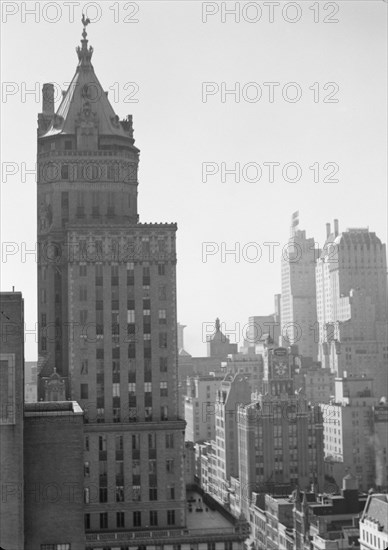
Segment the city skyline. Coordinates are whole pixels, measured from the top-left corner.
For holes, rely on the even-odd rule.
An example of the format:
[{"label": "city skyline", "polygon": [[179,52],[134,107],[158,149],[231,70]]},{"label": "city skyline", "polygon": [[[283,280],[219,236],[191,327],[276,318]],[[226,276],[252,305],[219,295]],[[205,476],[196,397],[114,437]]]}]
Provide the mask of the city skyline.
[{"label": "city skyline", "polygon": [[[213,15],[205,24],[200,6],[187,4],[184,14],[172,3],[168,4],[168,18],[162,6],[142,4],[138,15],[139,23],[127,26],[113,23],[114,12],[104,8],[101,22],[89,25],[90,42],[95,49],[96,70],[119,115],[133,114],[135,137],[142,147],[139,203],[143,221],[163,219],[178,222],[177,254],[178,320],[186,325],[185,346],[192,355],[206,355],[206,350],[202,335],[203,323],[212,323],[217,316],[232,331],[235,323],[246,324],[249,316],[269,314],[273,312],[273,295],[280,290],[280,254],[270,263],[265,242],[287,243],[291,213],[299,209],[302,228],[322,246],[324,241],[325,223],[338,217],[341,227],[368,227],[384,240],[386,234],[384,120],[382,114],[385,85],[383,75],[385,29],[382,15],[385,3],[359,3],[352,8],[342,3],[339,22],[334,25],[318,26],[306,17],[292,27],[282,19],[271,26],[262,21],[260,37],[246,21],[223,23]],[[43,82],[59,82],[64,90],[64,71],[70,81],[79,32],[77,9],[72,24],[63,16],[54,25],[41,18],[39,28],[33,17],[9,16],[4,26],[3,41],[10,50],[28,42],[33,62],[20,58],[17,64],[4,60],[4,81],[12,84],[2,104],[4,117],[3,160],[18,166],[19,174],[3,176],[2,204],[18,204],[25,223],[21,225],[10,210],[3,210],[2,242],[16,243],[20,250],[3,261],[2,289],[9,290],[14,286],[26,297],[26,329],[32,331],[36,322],[35,271],[36,265],[32,255],[26,255],[25,269],[21,270],[21,242],[29,250],[33,247],[35,215],[34,176],[26,175],[24,183],[20,179],[20,169],[33,169],[35,154],[33,136]],[[263,82],[300,82],[304,95],[299,103],[261,101],[256,103],[227,101],[224,105],[219,97],[210,95],[203,101],[202,82],[259,82],[264,91]],[[220,173],[235,164],[274,162],[286,163],[293,161],[299,163],[305,175],[298,184],[284,181],[266,182],[235,181],[231,176],[220,182]],[[264,257],[258,262],[235,262],[230,255],[223,264],[219,252],[202,262],[203,242],[232,248],[237,241],[242,249],[248,242],[260,243]],[[339,82],[338,104],[315,104],[310,86],[317,82]],[[313,183],[312,164],[336,161],[340,166],[340,183]],[[122,86],[129,82],[139,83],[138,103],[125,104],[123,94],[135,89]],[[119,79],[112,61],[128,49],[131,53],[127,64],[121,65]],[[26,360],[36,360],[37,345],[27,333]],[[206,171],[219,167],[218,174],[202,182],[203,163],[210,163]],[[313,70],[314,60],[324,46],[326,56],[317,72]],[[287,39],[293,42],[292,71],[288,67]],[[265,56],[256,53],[265,51],[265,40],[278,44]],[[174,42],[162,38],[172,30],[180,51],[173,47]],[[351,47],[353,63],[347,73],[343,71]],[[53,37],[61,47],[44,48]],[[239,53],[245,61],[237,70],[235,63]],[[303,46],[314,34],[309,52]],[[104,43],[103,34],[111,32],[112,39]],[[31,88],[38,91],[23,98],[23,93]],[[287,28],[286,41],[276,42]],[[196,308],[192,307],[193,290],[196,294]],[[188,52],[194,43],[197,56]],[[29,40],[38,28],[45,30]],[[25,133],[16,131],[23,126],[29,127]],[[373,25],[374,40],[370,41],[370,29]],[[159,48],[152,47],[151,34]],[[55,66],[59,55],[64,62]],[[370,192],[365,194],[365,181]]]},{"label": "city skyline", "polygon": [[2,2],[1,15],[8,52],[2,86],[3,150],[1,197],[3,201],[0,384],[0,444],[1,455],[0,550],[297,550],[380,549],[388,543],[388,311],[386,179],[386,50],[382,48],[387,35],[384,2],[112,2],[101,2]]}]

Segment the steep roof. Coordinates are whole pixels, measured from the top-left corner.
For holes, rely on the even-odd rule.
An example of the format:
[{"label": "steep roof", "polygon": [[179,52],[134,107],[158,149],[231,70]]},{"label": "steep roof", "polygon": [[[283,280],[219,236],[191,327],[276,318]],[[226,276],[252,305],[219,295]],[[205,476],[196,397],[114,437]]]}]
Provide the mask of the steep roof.
[{"label": "steep roof", "polygon": [[383,532],[388,533],[388,494],[373,494],[369,496],[364,511],[362,515],[361,521],[365,520],[365,519],[374,521],[378,523],[382,528]]},{"label": "steep roof", "polygon": [[107,94],[103,89],[95,73],[91,60],[93,52],[93,48],[87,46],[88,42],[86,38],[87,34],[85,28],[84,29],[81,42],[82,46],[76,49],[78,56],[79,62],[74,76],[47,131],[40,137],[47,137],[62,134],[75,134],[77,125],[82,114],[92,118],[98,125],[100,135],[111,135],[115,136],[128,137],[128,133],[123,128],[108,99]]}]

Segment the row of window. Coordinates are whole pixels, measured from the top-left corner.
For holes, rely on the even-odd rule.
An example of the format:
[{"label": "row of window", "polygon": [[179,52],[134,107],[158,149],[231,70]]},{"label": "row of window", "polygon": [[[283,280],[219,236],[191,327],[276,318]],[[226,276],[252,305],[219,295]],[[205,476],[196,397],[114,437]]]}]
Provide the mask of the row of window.
[{"label": "row of window", "polygon": [[[132,515],[132,527],[140,527],[144,524],[147,526],[158,526],[158,511],[154,511],[150,510],[146,517],[146,513],[139,511],[134,511]],[[115,528],[125,528],[125,512],[120,511],[116,513]],[[100,529],[108,529],[108,512],[103,512],[99,514],[99,525]],[[172,526],[176,524],[176,517],[175,510],[167,510],[166,514],[167,516],[167,525]],[[85,530],[91,530],[91,514],[85,514]],[[69,550],[70,546],[67,548],[61,548],[53,547],[46,548],[40,547],[44,550]]]},{"label": "row of window", "polygon": [[[114,382],[119,382],[120,373],[119,348],[115,348],[111,351],[113,356],[112,363],[112,376],[119,378]],[[96,359],[98,359],[96,367],[97,377],[97,381],[99,381],[99,375],[104,375],[105,369],[102,359],[104,358],[104,350],[101,348],[97,348]],[[130,360],[128,374],[128,382],[136,383],[136,371],[141,369],[136,369],[136,364]],[[150,360],[144,360],[144,381],[149,381],[147,377],[151,378],[152,370],[152,365]],[[168,372],[168,357],[159,357],[159,366],[160,372]],[[81,360],[81,375],[87,375],[89,371],[89,360],[85,358]],[[128,391],[131,391],[130,387]]]},{"label": "row of window", "polygon": [[[94,494],[94,491],[91,497],[90,488],[84,488],[84,500],[85,504],[96,503],[94,502],[103,503],[108,503],[108,488],[106,485],[106,479],[100,479],[101,484],[98,491],[98,501],[91,500]],[[134,483],[131,489],[129,500],[136,502],[141,501],[141,493],[140,476],[133,476]],[[124,485],[115,485],[115,502],[124,502],[125,498]],[[150,486],[148,490],[148,501],[158,501],[158,490],[156,486]],[[175,487],[171,485],[166,487],[166,498],[169,500],[175,500]],[[155,482],[153,478],[151,482]],[[150,483],[151,481],[151,475],[150,477]]]},{"label": "row of window", "polygon": [[[140,450],[140,443],[141,441],[140,434],[132,434],[131,439],[131,446],[132,450]],[[100,452],[104,452],[107,451],[107,435],[100,435],[98,439],[98,447]],[[165,433],[165,448],[170,449],[174,448],[174,433]],[[149,433],[147,438],[148,444],[148,449],[156,449],[156,433]],[[123,435],[115,435],[115,447],[116,451],[123,450]],[[86,435],[84,441],[84,448],[87,453],[90,449],[90,440],[88,435]]]},{"label": "row of window", "polygon": [[[115,461],[115,473],[116,477],[122,478],[124,475],[124,463],[122,459]],[[140,464],[140,460],[133,459],[131,466],[131,472],[133,476],[141,476]],[[108,476],[108,465],[107,460],[99,460],[99,476]],[[174,473],[174,458],[168,458],[165,462],[165,468],[166,472],[170,474]],[[148,464],[148,474],[156,474],[156,470],[157,466],[156,462],[156,458],[150,459],[149,457]],[[89,478],[90,474],[90,462],[85,460],[84,465],[84,476]],[[152,455],[156,457],[156,454]],[[134,482],[133,485],[137,485]]]},{"label": "row of window", "polygon": [[[80,399],[88,399],[89,395],[89,385],[84,383],[80,384]],[[166,381],[159,382],[160,397],[168,397],[168,389]],[[120,383],[112,383],[112,397],[120,397]],[[130,397],[136,397],[136,383],[128,383],[128,393]],[[144,382],[144,393],[152,393],[152,382]],[[134,404],[135,407],[135,400],[131,400]],[[146,397],[146,400],[149,400],[149,397]]]}]

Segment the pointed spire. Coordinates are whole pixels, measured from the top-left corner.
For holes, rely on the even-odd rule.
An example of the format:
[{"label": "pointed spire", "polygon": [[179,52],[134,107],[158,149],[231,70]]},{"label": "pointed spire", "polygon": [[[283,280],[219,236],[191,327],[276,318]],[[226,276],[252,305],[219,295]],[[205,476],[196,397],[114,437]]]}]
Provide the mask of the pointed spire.
[{"label": "pointed spire", "polygon": [[220,320],[217,316],[215,323],[215,327],[217,333],[218,332],[220,331]]},{"label": "pointed spire", "polygon": [[80,49],[79,45],[76,49],[79,60],[79,66],[91,66],[91,59],[93,52],[93,48],[87,46],[88,42],[87,37],[86,27],[90,22],[90,18],[85,18],[85,14],[82,14],[82,18],[83,30],[82,35],[83,39],[81,41],[82,46]]}]

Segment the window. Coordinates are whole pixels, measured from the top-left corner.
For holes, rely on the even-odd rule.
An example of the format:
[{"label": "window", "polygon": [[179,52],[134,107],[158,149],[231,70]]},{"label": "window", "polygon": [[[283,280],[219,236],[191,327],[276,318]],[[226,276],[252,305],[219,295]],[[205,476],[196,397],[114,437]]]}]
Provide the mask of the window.
[{"label": "window", "polygon": [[156,447],[156,435],[155,433],[152,433],[148,434],[148,445],[149,449],[155,449]]},{"label": "window", "polygon": [[167,361],[167,357],[161,357],[159,358],[160,372],[167,372],[167,365],[168,365]]},{"label": "window", "polygon": [[90,514],[85,514],[84,517],[84,526],[85,530],[89,530],[90,528]]},{"label": "window", "polygon": [[174,434],[166,434],[166,448],[174,448]]},{"label": "window", "polygon": [[152,392],[152,383],[148,382],[147,382],[145,383],[144,384],[144,392],[147,393]]},{"label": "window", "polygon": [[159,333],[159,348],[163,349],[167,348],[167,333],[163,332],[161,333]]},{"label": "window", "polygon": [[100,487],[99,490],[99,502],[102,503],[106,503],[107,501],[107,488],[105,487]]},{"label": "window", "polygon": [[124,487],[122,486],[116,486],[116,492],[115,490],[116,498],[116,502],[124,502]]},{"label": "window", "polygon": [[87,322],[88,311],[86,310],[80,310],[79,315],[80,313],[80,324],[83,329]]},{"label": "window", "polygon": [[158,263],[158,275],[160,276],[164,276],[165,274],[165,264],[160,263],[159,265]]},{"label": "window", "polygon": [[167,524],[170,525],[175,525],[175,510],[167,510]]},{"label": "window", "polygon": [[107,529],[108,527],[108,516],[107,512],[103,512],[105,513],[100,513],[100,529]]},{"label": "window", "polygon": [[113,393],[113,397],[120,397],[120,384],[118,383],[113,383],[112,386]]},{"label": "window", "polygon": [[175,500],[175,486],[171,485],[170,485],[168,486],[167,487],[167,498],[170,500]]},{"label": "window", "polygon": [[[132,490],[132,500],[135,501],[140,501],[141,499],[141,490],[140,485],[133,485]],[[134,526],[136,526],[135,524]]]},{"label": "window", "polygon": [[124,512],[120,512],[122,511],[116,513],[116,526],[119,528],[123,528],[125,525],[124,516]]},{"label": "window", "polygon": [[83,399],[88,399],[88,384],[81,384],[80,389],[80,398]]},{"label": "window", "polygon": [[65,180],[69,179],[69,165],[66,164],[61,166],[61,179]]},{"label": "window", "polygon": [[150,487],[149,490],[149,500],[152,501],[156,501],[157,499],[157,487]]},{"label": "window", "polygon": [[86,277],[87,275],[87,265],[85,264],[80,264],[79,267],[79,276],[82,277]]},{"label": "window", "polygon": [[81,361],[81,375],[85,375],[88,374],[88,359],[85,359]]},{"label": "window", "polygon": [[127,311],[127,322],[128,324],[135,323],[135,310],[131,310],[133,309]]},{"label": "window", "polygon": [[99,451],[106,451],[106,435],[102,435],[104,436],[99,436]]},{"label": "window", "polygon": [[87,434],[84,438],[84,449],[87,453],[89,450],[89,437]]},{"label": "window", "polygon": [[158,524],[158,518],[157,511],[151,510],[150,513],[150,525],[153,526],[157,526]]},{"label": "window", "polygon": [[169,396],[168,395],[167,382],[160,382],[160,396],[165,397]]},{"label": "window", "polygon": [[168,419],[168,407],[167,405],[163,405],[162,407],[161,405],[161,420],[163,421],[167,421]]},{"label": "window", "polygon": [[85,477],[89,477],[90,473],[90,465],[89,461],[85,461],[84,464],[84,475]]},{"label": "window", "polygon": [[112,286],[117,286],[119,282],[119,266],[117,265],[112,265],[111,268],[111,282]]},{"label": "window", "polygon": [[122,451],[123,449],[123,436],[121,435],[116,435],[115,442],[115,447],[116,451]]},{"label": "window", "polygon": [[130,342],[128,346],[128,357],[129,359],[133,359],[136,358],[136,346],[135,342]]},{"label": "window", "polygon": [[156,460],[152,459],[153,460],[149,460],[148,465],[149,463],[149,474],[154,475],[156,475]]},{"label": "window", "polygon": [[133,526],[136,527],[140,527],[141,525],[141,512],[139,511],[134,511],[133,514]]},{"label": "window", "polygon": [[166,297],[167,293],[166,290],[166,286],[164,285],[159,285],[159,300],[164,300],[168,299]]},{"label": "window", "polygon": [[169,473],[174,473],[174,460],[172,459],[167,459],[166,462],[166,471]]},{"label": "window", "polygon": [[82,301],[87,301],[87,288],[85,285],[81,285],[79,288],[79,300]]},{"label": "window", "polygon": [[139,450],[140,448],[140,434],[132,434],[132,449],[135,450]]},{"label": "window", "polygon": [[159,309],[158,315],[159,319],[159,324],[166,324],[167,320],[167,313],[165,309]]}]

